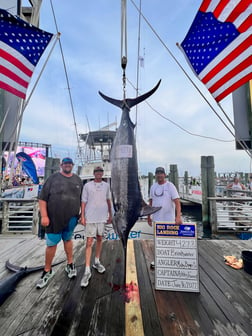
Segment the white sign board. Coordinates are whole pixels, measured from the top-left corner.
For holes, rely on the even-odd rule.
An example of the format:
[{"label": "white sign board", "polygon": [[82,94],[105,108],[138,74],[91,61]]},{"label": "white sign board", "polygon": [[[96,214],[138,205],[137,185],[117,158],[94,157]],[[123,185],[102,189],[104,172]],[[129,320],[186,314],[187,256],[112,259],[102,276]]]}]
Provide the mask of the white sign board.
[{"label": "white sign board", "polygon": [[184,291],[189,292],[199,292],[198,254],[197,241],[197,228],[195,223],[186,223],[179,225],[167,222],[155,222],[155,288],[159,290]]}]

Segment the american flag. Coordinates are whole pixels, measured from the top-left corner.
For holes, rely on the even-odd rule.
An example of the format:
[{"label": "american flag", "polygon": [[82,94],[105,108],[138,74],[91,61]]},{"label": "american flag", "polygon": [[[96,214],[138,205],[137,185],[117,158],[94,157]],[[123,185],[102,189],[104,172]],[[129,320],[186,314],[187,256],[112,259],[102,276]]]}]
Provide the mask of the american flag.
[{"label": "american flag", "polygon": [[10,92],[19,97],[25,99],[28,86],[35,67],[47,46],[51,40],[53,34],[41,30],[22,20],[18,17],[12,15],[5,10],[0,9],[0,88]]},{"label": "american flag", "polygon": [[242,85],[252,79],[252,31],[251,27],[252,23],[252,5],[251,0],[204,0],[201,5],[197,14],[185,38],[181,44],[181,46],[190,64],[200,80],[204,83],[217,102],[221,101],[225,97]]}]

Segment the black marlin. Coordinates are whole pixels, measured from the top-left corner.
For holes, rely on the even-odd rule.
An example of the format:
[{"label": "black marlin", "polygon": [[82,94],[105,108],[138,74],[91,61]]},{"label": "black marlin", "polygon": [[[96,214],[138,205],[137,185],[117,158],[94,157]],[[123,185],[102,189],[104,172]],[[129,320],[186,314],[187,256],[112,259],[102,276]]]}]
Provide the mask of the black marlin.
[{"label": "black marlin", "polygon": [[[14,292],[17,285],[21,279],[22,279],[29,274],[44,269],[44,266],[32,267],[33,268],[15,266],[8,261],[6,261],[5,267],[15,273],[10,276],[2,280],[0,280],[0,306],[6,300],[8,296],[12,294]],[[53,264],[53,266],[57,265],[63,262],[64,260],[57,263]]]},{"label": "black marlin", "polygon": [[113,227],[121,239],[124,249],[126,250],[128,235],[131,229],[137,221],[139,217],[147,215],[158,211],[160,207],[156,208],[148,206],[143,207],[143,201],[138,176],[138,169],[136,143],[134,132],[135,124],[131,121],[129,113],[131,108],[151,96],[156,91],[160,84],[161,79],[154,88],[148,92],[136,98],[128,98],[121,100],[114,99],[107,96],[100,92],[99,93],[105,100],[121,108],[122,110],[122,114],[121,121],[114,140],[110,154],[110,158],[112,166],[111,171],[111,188],[113,204],[115,212],[113,219]]}]

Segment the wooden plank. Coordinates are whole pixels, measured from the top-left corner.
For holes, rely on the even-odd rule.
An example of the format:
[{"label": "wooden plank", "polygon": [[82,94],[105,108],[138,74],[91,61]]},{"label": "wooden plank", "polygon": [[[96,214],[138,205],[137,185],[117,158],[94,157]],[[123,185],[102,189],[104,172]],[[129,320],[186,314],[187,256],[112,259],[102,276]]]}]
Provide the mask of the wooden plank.
[{"label": "wooden plank", "polygon": [[124,266],[123,251],[120,241],[105,241],[103,244],[102,255],[101,259],[106,269],[105,274],[99,274],[94,270],[89,284],[87,288],[81,289],[78,284],[80,296],[79,303],[75,312],[74,316],[72,316],[73,320],[69,335],[105,335],[118,336],[123,335],[125,321],[124,296]]},{"label": "wooden plank", "polygon": [[126,292],[125,313],[125,336],[131,336],[136,335],[140,336],[144,335],[143,326],[142,315],[141,311],[140,298],[138,283],[136,265],[134,247],[133,240],[128,240],[127,246],[126,269],[126,281],[125,288]]},{"label": "wooden plank", "polygon": [[150,261],[144,257],[148,254],[144,248],[147,245],[143,245],[144,241],[140,240],[134,240],[135,255],[137,256],[136,261],[137,272],[138,278],[140,297],[142,315],[144,330],[144,336],[153,336],[155,330],[155,336],[162,336],[163,334],[159,319],[157,312],[155,299],[151,282],[149,275],[148,269],[150,266]]},{"label": "wooden plank", "polygon": [[[50,316],[49,320],[55,318],[55,311],[59,311],[61,307],[60,301],[62,296],[62,290],[65,290],[69,281],[64,271],[65,264],[61,264],[53,268],[56,272],[55,276],[48,285],[48,286],[41,290],[36,290],[36,282],[41,273],[39,272],[32,274],[22,280],[17,289],[7,300],[2,307],[6,313],[0,316],[1,330],[6,332],[9,335],[13,335],[30,330],[36,329],[41,321],[45,322],[45,319],[48,319],[48,315]],[[62,242],[58,247],[55,261],[64,259],[65,256]],[[43,265],[44,261],[44,257],[45,247],[43,242],[43,246],[39,249],[40,253],[41,264]],[[32,253],[27,255],[27,261],[33,258]],[[8,311],[12,314],[6,319],[6,314]],[[36,263],[32,266],[39,266]]]},{"label": "wooden plank", "polygon": [[[157,307],[156,307],[162,327],[163,335],[186,335],[187,331],[191,335],[201,335],[203,328],[206,332],[206,335],[210,335],[213,329],[213,325],[210,318],[208,317],[199,300],[198,299],[198,294],[194,293],[187,293],[185,292],[181,293],[162,291],[155,291],[155,271],[149,267],[150,262],[154,260],[154,242],[149,240],[147,241],[141,241],[144,248],[144,253],[148,267],[147,268],[155,297]],[[195,314],[188,318],[187,319],[188,326],[186,326],[184,321],[185,317],[180,311],[180,306],[176,302],[181,301],[181,297],[183,298],[182,309],[186,310],[192,314],[193,309]],[[201,323],[201,321],[206,325],[204,329]],[[200,311],[201,315],[197,315]]]},{"label": "wooden plank", "polygon": [[202,256],[206,255],[206,259],[211,258],[213,259],[212,262],[214,264],[214,268],[225,281],[232,287],[235,292],[237,292],[237,287],[239,283],[239,291],[238,291],[240,295],[245,296],[245,300],[252,300],[252,277],[243,270],[236,270],[228,266],[224,262],[224,256],[223,249],[226,251],[233,252],[228,255],[237,255],[242,247],[239,246],[239,240],[236,244],[232,241],[224,241],[217,244],[209,241],[200,242],[199,246],[200,254]]}]

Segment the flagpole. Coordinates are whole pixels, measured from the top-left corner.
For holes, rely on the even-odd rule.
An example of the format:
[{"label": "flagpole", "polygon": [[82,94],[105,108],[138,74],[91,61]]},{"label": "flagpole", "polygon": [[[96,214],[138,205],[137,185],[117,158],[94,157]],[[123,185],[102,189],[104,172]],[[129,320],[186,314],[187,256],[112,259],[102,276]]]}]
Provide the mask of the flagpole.
[{"label": "flagpole", "polygon": [[0,135],[1,133],[3,128],[6,121],[7,116],[10,110],[9,106],[4,116],[4,118],[1,125],[0,130]]},{"label": "flagpole", "polygon": [[[14,141],[13,140],[12,143],[14,142],[15,146],[14,147],[13,159],[11,163],[11,168],[9,176],[9,181],[8,185],[11,186],[12,184],[12,179],[14,171],[14,167],[17,150],[18,145],[18,141],[21,129],[22,119],[22,114],[24,102],[24,100],[21,101],[20,107],[19,114],[21,114],[21,116],[19,116],[18,128]],[[10,149],[12,149],[12,144],[11,147]]]}]

